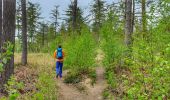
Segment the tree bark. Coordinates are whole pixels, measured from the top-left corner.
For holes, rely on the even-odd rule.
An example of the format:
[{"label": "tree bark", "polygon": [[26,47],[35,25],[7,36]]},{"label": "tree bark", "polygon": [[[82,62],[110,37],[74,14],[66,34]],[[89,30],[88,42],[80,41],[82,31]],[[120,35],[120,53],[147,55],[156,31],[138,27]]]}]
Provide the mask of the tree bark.
[{"label": "tree bark", "polygon": [[2,40],[2,0],[0,0],[0,52],[1,54],[1,50]]},{"label": "tree bark", "polygon": [[[2,0],[0,0],[0,54],[2,51],[1,47],[2,45],[2,38],[3,40],[2,35]],[[4,84],[0,83],[0,89],[0,93],[2,90],[2,85]],[[0,82],[2,81],[2,74],[0,72]],[[1,58],[0,61],[2,60]]]},{"label": "tree bark", "polygon": [[130,46],[132,42],[132,37],[131,39],[132,31],[132,0],[126,0],[125,5],[126,3],[125,8],[125,43],[127,47],[131,47]]},{"label": "tree bark", "polygon": [[134,31],[135,19],[135,0],[133,0],[132,5],[133,3],[133,7],[132,20],[132,34]]},{"label": "tree bark", "polygon": [[[15,18],[16,4],[16,0],[3,0],[3,25],[2,23],[3,27],[3,32],[2,30],[3,35],[2,33],[4,40],[3,38],[3,43],[8,42],[8,41],[12,43],[14,46],[15,34]],[[0,90],[2,90],[3,84],[5,84],[12,74],[13,74],[14,70],[14,47],[12,51],[13,53],[10,60],[7,61],[7,64],[4,65],[4,71],[1,73],[0,78]],[[5,51],[6,50],[2,51],[5,52]]]},{"label": "tree bark", "polygon": [[146,17],[146,0],[142,0],[142,28],[143,32],[146,32],[147,29],[146,24],[147,24]]},{"label": "tree bark", "polygon": [[21,4],[22,8],[21,6],[22,10],[22,58],[21,59],[22,65],[26,65],[27,63],[27,21],[26,8],[26,0],[21,0]]}]

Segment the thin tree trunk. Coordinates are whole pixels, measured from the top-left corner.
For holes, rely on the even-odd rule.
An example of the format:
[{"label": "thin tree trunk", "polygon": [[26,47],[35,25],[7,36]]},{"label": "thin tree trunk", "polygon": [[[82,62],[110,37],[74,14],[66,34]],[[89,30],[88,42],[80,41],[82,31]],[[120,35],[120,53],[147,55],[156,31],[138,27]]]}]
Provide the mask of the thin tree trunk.
[{"label": "thin tree trunk", "polygon": [[124,32],[125,34],[126,26],[126,4],[127,6],[126,1],[127,0],[123,1],[121,0],[121,2],[124,2],[124,11],[123,9],[124,17],[124,21],[123,19],[124,23]]},{"label": "thin tree trunk", "polygon": [[76,26],[77,14],[77,0],[74,0],[73,5],[73,29],[75,32]]},{"label": "thin tree trunk", "polygon": [[54,25],[55,29],[55,38],[57,35],[57,30],[56,32],[57,28],[57,23],[55,21]]},{"label": "thin tree trunk", "polygon": [[20,19],[21,6],[21,2],[19,3],[18,4],[19,7],[16,9],[16,18],[17,16],[16,20],[17,26],[17,30],[18,34],[17,32],[17,37],[19,40],[19,42],[21,42],[20,39],[20,29],[21,31],[20,25],[20,21],[21,17]]},{"label": "thin tree trunk", "polygon": [[135,22],[134,23],[135,17],[135,0],[133,0],[132,5],[133,3],[133,7],[132,20],[132,34],[134,32],[134,28]]},{"label": "thin tree trunk", "polygon": [[45,42],[44,44],[45,36],[45,26],[43,24],[43,28],[42,41],[42,46],[44,46]]},{"label": "thin tree trunk", "polygon": [[[98,16],[97,21],[97,34],[99,34],[98,32],[100,27],[100,16],[99,15],[101,10],[99,9],[101,8],[100,5],[100,1],[98,0],[97,1],[98,8],[97,6],[98,10],[98,12],[97,12],[98,14],[97,18]],[[98,36],[99,39],[99,35]]]},{"label": "thin tree trunk", "polygon": [[26,0],[21,0],[22,12],[22,60],[21,58],[22,65],[26,65],[27,63],[27,19],[26,15],[27,17],[26,12]]},{"label": "thin tree trunk", "polygon": [[[14,46],[15,34],[15,18],[16,4],[16,0],[3,0],[3,11],[4,9],[3,14],[3,35],[2,33],[4,40],[3,38],[3,43],[8,42],[6,41],[10,41]],[[12,51],[13,53],[10,60],[7,61],[7,64],[4,65],[4,70],[1,74],[0,80],[0,88],[2,91],[2,88],[1,87],[4,86],[2,85],[6,83],[9,78],[10,78],[11,74],[13,74],[14,70],[14,47]],[[5,51],[6,50],[2,51],[5,52]]]},{"label": "thin tree trunk", "polygon": [[125,10],[125,15],[126,13],[125,18],[125,43],[127,47],[131,47],[130,46],[132,42],[132,37],[131,39],[132,31],[132,0],[126,0],[126,1],[125,5],[126,3]]},{"label": "thin tree trunk", "polygon": [[[147,29],[146,24],[147,24],[146,17],[146,0],[142,0],[142,28],[143,32],[146,32]],[[144,36],[145,38],[145,33]]]},{"label": "thin tree trunk", "polygon": [[0,0],[0,52],[1,54],[1,50],[2,40],[2,0]]},{"label": "thin tree trunk", "polygon": [[20,39],[20,35],[19,37],[20,33],[19,22],[19,20],[17,20],[17,26],[18,24],[17,31],[18,31],[17,35],[18,39]]}]

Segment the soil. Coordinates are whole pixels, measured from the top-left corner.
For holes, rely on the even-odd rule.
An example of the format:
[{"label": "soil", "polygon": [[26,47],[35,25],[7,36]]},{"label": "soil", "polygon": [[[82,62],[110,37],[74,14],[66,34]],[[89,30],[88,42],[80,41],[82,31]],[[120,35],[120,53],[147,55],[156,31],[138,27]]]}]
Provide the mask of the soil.
[{"label": "soil", "polygon": [[[63,81],[58,79],[59,95],[58,99],[61,100],[103,100],[103,96],[102,95],[105,88],[106,90],[107,84],[107,83],[104,77],[104,74],[105,70],[101,63],[101,62],[103,59],[103,55],[101,51],[99,49],[98,54],[96,57],[96,62],[98,66],[97,68],[96,66],[96,74],[97,76],[96,83],[92,86],[90,82],[92,80],[90,79],[86,79],[82,82],[81,83],[82,88],[86,88],[85,89],[83,92],[78,89],[77,90],[77,86],[69,84],[65,84]],[[63,76],[65,76],[66,75],[68,71],[64,71]]]}]

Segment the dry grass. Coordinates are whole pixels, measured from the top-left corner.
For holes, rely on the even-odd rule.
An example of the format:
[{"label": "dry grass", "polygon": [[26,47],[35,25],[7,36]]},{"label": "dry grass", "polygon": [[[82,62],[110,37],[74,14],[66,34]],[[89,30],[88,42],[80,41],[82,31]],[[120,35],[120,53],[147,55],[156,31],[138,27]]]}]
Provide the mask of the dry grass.
[{"label": "dry grass", "polygon": [[[46,66],[54,66],[55,65],[55,61],[52,55],[45,53],[31,53],[29,54],[28,55],[28,64],[34,65],[38,65],[43,66],[41,65]],[[14,61],[16,65],[17,63],[17,65],[21,63],[21,53],[16,53],[14,54],[15,56],[15,60]]]},{"label": "dry grass", "polygon": [[97,64],[99,65],[97,66],[102,65],[102,62],[105,56],[103,51],[101,49],[97,49],[96,51],[97,55],[95,59]]},{"label": "dry grass", "polygon": [[[18,81],[24,82],[24,89],[19,93],[23,94],[19,97],[19,100],[27,100],[26,98],[32,99],[33,98],[29,96],[32,96],[37,93],[41,91],[41,92],[43,95],[47,95],[49,94],[52,96],[50,97],[57,96],[58,94],[57,90],[58,92],[57,83],[55,79],[54,81],[55,73],[55,60],[52,55],[45,53],[32,53],[28,54],[28,63],[26,66],[22,66],[21,63],[21,53],[15,53],[15,66],[16,66],[15,70],[15,74],[14,74]],[[47,88],[51,89],[45,93],[46,89]],[[49,91],[52,90],[54,91]],[[48,80],[47,78],[48,76]],[[43,90],[44,92],[42,92]],[[35,96],[34,98],[36,98]]]}]

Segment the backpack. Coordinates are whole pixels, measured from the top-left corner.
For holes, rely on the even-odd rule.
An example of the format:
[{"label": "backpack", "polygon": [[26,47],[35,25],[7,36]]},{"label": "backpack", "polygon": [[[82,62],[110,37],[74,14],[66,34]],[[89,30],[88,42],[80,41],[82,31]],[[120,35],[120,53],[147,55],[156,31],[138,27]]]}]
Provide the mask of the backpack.
[{"label": "backpack", "polygon": [[56,54],[57,59],[62,59],[63,58],[62,49],[63,48],[58,48],[57,51],[57,56]]}]

